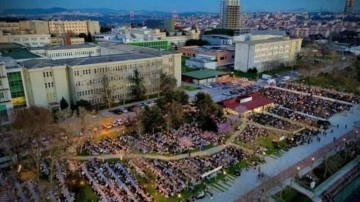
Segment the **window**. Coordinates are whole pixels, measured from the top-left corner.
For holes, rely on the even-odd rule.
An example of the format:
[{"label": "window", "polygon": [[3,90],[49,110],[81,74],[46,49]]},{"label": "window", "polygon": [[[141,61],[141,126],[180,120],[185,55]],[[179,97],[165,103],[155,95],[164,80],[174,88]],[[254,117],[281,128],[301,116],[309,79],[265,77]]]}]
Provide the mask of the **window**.
[{"label": "window", "polygon": [[44,71],[43,73],[43,77],[45,78],[46,77],[46,73]]},{"label": "window", "polygon": [[220,60],[224,60],[224,57],[220,57]]},{"label": "window", "polygon": [[0,99],[4,99],[5,97],[4,93],[2,92],[0,92]]}]

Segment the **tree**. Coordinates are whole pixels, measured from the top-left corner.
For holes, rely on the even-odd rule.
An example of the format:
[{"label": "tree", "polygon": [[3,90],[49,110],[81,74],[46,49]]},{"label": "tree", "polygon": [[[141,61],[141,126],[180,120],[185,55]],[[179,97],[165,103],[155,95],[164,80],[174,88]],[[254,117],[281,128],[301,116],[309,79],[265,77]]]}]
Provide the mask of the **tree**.
[{"label": "tree", "polygon": [[144,132],[150,133],[154,133],[160,131],[163,127],[165,120],[161,111],[157,106],[154,106],[150,107],[145,107],[145,108],[141,114],[141,122],[143,126]]},{"label": "tree", "polygon": [[93,109],[93,107],[91,103],[89,101],[81,99],[82,100],[77,101],[76,104],[76,109],[78,110],[79,107],[81,107],[89,111]]},{"label": "tree", "polygon": [[234,32],[235,34],[234,30],[228,29],[214,29],[210,30],[206,31],[205,30],[204,35],[209,35],[216,34],[225,35],[234,36]]},{"label": "tree", "polygon": [[67,109],[69,106],[68,102],[67,102],[64,98],[63,96],[60,102],[60,109],[63,110]]},{"label": "tree", "polygon": [[162,94],[166,93],[175,89],[177,85],[177,81],[175,77],[171,75],[169,75],[165,73],[161,73],[160,76],[160,91]]},{"label": "tree", "polygon": [[213,102],[213,101],[209,94],[202,92],[198,92],[195,96],[194,104],[197,110],[196,120],[202,129],[207,130],[213,131],[217,131],[217,125],[215,121],[216,118],[221,118],[223,115],[223,111],[221,107]]},{"label": "tree", "polygon": [[185,42],[185,46],[200,46],[209,45],[209,43],[207,41],[199,39],[190,39]]},{"label": "tree", "polygon": [[146,90],[144,84],[143,78],[142,78],[138,69],[135,69],[133,74],[128,77],[128,78],[130,85],[130,91],[133,98],[138,101],[143,100],[146,93]]}]

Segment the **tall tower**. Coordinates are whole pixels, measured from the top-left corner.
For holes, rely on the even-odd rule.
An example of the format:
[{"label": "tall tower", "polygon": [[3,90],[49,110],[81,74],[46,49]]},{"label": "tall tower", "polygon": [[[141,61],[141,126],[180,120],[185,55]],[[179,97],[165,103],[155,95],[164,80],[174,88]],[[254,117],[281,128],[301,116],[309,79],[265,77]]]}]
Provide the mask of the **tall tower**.
[{"label": "tall tower", "polygon": [[346,0],[345,8],[344,9],[344,13],[348,14],[351,13],[352,13],[354,4],[355,4],[355,0]]},{"label": "tall tower", "polygon": [[227,29],[231,29],[236,30],[240,29],[241,25],[240,20],[240,1],[238,0],[221,0],[220,3],[220,18],[221,28]]}]

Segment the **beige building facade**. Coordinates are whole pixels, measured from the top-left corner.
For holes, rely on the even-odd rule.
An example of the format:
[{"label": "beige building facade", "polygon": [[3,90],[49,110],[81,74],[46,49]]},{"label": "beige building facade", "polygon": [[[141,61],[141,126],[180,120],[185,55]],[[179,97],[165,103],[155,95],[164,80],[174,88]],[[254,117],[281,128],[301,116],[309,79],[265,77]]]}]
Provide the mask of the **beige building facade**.
[{"label": "beige building facade", "polygon": [[256,35],[246,34],[234,38],[235,48],[235,62],[234,69],[246,72],[251,68],[256,68],[260,72],[265,70],[266,65],[273,61],[282,62],[289,62],[294,60],[296,53],[300,52],[302,41],[302,39],[292,39],[288,37],[284,36],[265,35]]}]

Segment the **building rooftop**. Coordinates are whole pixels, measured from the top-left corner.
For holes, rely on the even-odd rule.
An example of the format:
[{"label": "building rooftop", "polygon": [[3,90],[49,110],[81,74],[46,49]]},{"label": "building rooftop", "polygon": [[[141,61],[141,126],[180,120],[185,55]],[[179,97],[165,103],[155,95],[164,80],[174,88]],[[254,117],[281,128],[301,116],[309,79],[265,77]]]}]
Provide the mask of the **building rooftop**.
[{"label": "building rooftop", "polygon": [[0,43],[0,50],[1,56],[8,57],[10,57],[16,60],[27,59],[36,58],[38,58],[41,57],[37,55],[32,53],[26,48],[23,46],[19,44],[13,43]]},{"label": "building rooftop", "polygon": [[49,59],[30,59],[32,60],[27,60],[22,62],[23,66],[26,68],[31,69],[42,68],[47,67],[60,66],[57,62],[57,61]]},{"label": "building rooftop", "polygon": [[57,60],[45,59],[35,59],[24,61],[21,63],[25,66],[24,67],[29,69],[38,68],[57,66],[70,65],[68,66],[82,65],[86,65],[102,63],[113,62],[132,60],[144,59],[148,58],[152,58],[155,56],[143,54],[125,53],[121,53],[123,54],[107,55],[103,56],[87,57],[77,58],[61,59]]},{"label": "building rooftop", "polygon": [[124,53],[122,54],[111,55],[99,56],[92,57],[78,58],[64,59],[56,60],[56,63],[61,64],[66,64],[71,66],[76,65],[85,65],[101,63],[112,62],[124,61],[131,60],[136,60],[140,59],[153,58],[153,56],[144,54]]},{"label": "building rooftop", "polygon": [[181,54],[171,51],[165,51],[157,49],[144,47],[138,46],[127,45],[120,43],[114,42],[102,41],[97,44],[102,48],[112,49],[115,50],[125,53],[130,53],[145,54],[153,57],[156,56],[161,57],[159,56],[174,54]]},{"label": "building rooftop", "polygon": [[[223,101],[223,105],[226,107],[234,110],[241,113],[255,109],[269,104],[273,103],[273,101],[260,95],[259,93],[253,93],[251,94],[246,96],[242,96],[238,97]],[[250,97],[253,99],[249,101],[241,104],[239,100]]]},{"label": "building rooftop", "polygon": [[87,44],[82,44],[66,45],[50,46],[40,47],[36,47],[30,49],[32,50],[58,50],[71,49],[75,49],[88,48],[97,47],[97,45],[89,43],[85,43]]},{"label": "building rooftop", "polygon": [[208,78],[212,78],[218,76],[230,74],[227,72],[219,71],[208,69],[204,69],[202,70],[187,72],[182,73],[182,76],[185,76],[200,80]]}]

